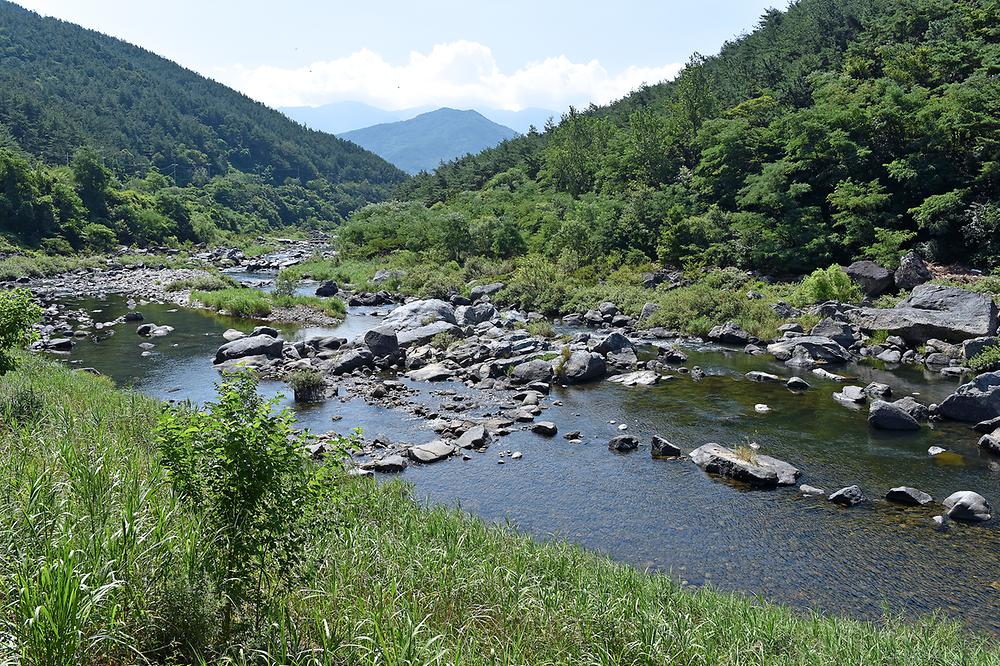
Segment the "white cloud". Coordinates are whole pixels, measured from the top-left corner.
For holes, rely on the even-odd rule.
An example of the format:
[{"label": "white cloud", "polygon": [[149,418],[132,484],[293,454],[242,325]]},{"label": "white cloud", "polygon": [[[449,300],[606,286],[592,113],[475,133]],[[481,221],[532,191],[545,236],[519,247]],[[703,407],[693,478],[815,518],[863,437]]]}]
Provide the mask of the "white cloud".
[{"label": "white cloud", "polygon": [[528,107],[563,109],[570,105],[603,104],[618,98],[646,83],[654,83],[675,77],[683,66],[679,64],[668,64],[661,67],[634,67],[612,74],[596,60],[576,64],[563,55],[528,63],[510,74],[501,70],[490,48],[477,42],[457,41],[434,46],[428,53],[412,51],[406,63],[396,65],[388,62],[378,53],[365,48],[340,59],[316,62],[302,68],[283,68],[266,65],[248,68],[241,65],[215,68],[212,73],[215,78],[271,106],[313,106],[338,101],[355,100],[390,109],[429,106],[487,107],[519,110]]}]

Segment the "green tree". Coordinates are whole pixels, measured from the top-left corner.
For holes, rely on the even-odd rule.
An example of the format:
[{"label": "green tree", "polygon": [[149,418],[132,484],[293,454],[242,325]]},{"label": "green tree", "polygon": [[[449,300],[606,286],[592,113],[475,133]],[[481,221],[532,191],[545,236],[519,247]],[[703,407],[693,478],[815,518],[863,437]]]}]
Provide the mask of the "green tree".
[{"label": "green tree", "polygon": [[0,291],[0,376],[16,368],[16,356],[13,352],[30,344],[38,338],[33,326],[42,315],[41,307],[34,302],[30,293],[25,290],[14,290],[10,291]]}]

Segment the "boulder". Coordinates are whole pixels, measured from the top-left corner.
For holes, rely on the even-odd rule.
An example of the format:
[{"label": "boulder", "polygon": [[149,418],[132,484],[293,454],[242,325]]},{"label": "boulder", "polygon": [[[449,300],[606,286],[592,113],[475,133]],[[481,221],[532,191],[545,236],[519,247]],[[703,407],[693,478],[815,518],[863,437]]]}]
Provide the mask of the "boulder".
[{"label": "boulder", "polygon": [[558,431],[557,427],[554,423],[547,421],[542,421],[534,424],[531,429],[533,432],[544,436],[551,437],[556,435]]},{"label": "boulder", "polygon": [[928,407],[918,402],[911,396],[907,396],[891,403],[892,405],[901,409],[918,421],[927,421],[930,415]]},{"label": "boulder", "polygon": [[367,349],[361,348],[347,351],[330,361],[328,366],[331,373],[335,375],[343,375],[365,367],[372,367],[374,363],[374,355]]},{"label": "boulder", "polygon": [[400,347],[405,348],[420,346],[430,343],[437,336],[443,334],[447,334],[457,337],[465,337],[461,328],[455,324],[444,321],[436,321],[429,324],[415,328],[402,330],[401,332],[397,332],[397,341]]},{"label": "boulder", "polygon": [[431,382],[444,381],[450,379],[454,376],[454,372],[442,364],[434,363],[412,371],[406,374],[408,378],[415,381],[422,381]]},{"label": "boulder", "polygon": [[553,375],[553,369],[551,363],[543,360],[538,359],[521,363],[515,366],[512,371],[510,377],[511,382],[515,384],[528,384],[534,382],[549,382]]},{"label": "boulder", "polygon": [[613,332],[598,342],[592,350],[598,353],[605,355],[611,353],[616,353],[628,349],[635,350],[634,344],[623,334],[617,332]]},{"label": "boulder", "polygon": [[998,325],[998,309],[990,296],[968,291],[960,288],[933,284],[923,284],[914,289],[911,294],[894,308],[886,309],[860,308],[850,313],[852,321],[865,331],[887,331],[902,338],[910,344],[920,344],[932,338],[939,338],[953,342],[995,335]]},{"label": "boulder", "polygon": [[644,370],[609,377],[607,381],[629,387],[644,386],[652,386],[658,384],[662,378],[656,371],[650,370]]},{"label": "boulder", "polygon": [[654,458],[672,458],[681,456],[682,452],[680,448],[659,436],[653,436],[651,443],[651,456]]},{"label": "boulder", "polygon": [[964,341],[962,347],[962,356],[966,361],[970,360],[990,347],[1000,346],[1000,339],[996,336],[986,336]]},{"label": "boulder", "polygon": [[933,279],[933,276],[923,259],[916,253],[911,251],[901,259],[900,265],[895,272],[894,279],[897,288],[901,290],[909,290],[926,283]]},{"label": "boulder", "polygon": [[652,302],[647,302],[643,307],[640,313],[638,321],[641,323],[647,320],[658,312],[660,308],[659,304]]},{"label": "boulder", "polygon": [[712,328],[708,334],[708,339],[719,343],[744,346],[750,342],[752,336],[741,328],[740,326],[732,322],[729,322]]},{"label": "boulder", "polygon": [[960,491],[951,495],[943,501],[943,505],[948,509],[948,517],[956,520],[972,522],[984,522],[990,520],[992,516],[992,508],[986,499],[980,494],[970,491]]},{"label": "boulder", "polygon": [[314,292],[316,296],[327,298],[335,296],[339,293],[339,286],[335,281],[329,280],[321,283]]},{"label": "boulder", "polygon": [[931,503],[933,500],[932,496],[927,493],[911,487],[901,486],[889,490],[885,497],[887,501],[894,503],[912,506],[923,506]]},{"label": "boulder", "polygon": [[419,462],[427,464],[436,462],[445,459],[453,454],[455,450],[454,446],[441,440],[435,440],[428,443],[412,447],[407,452],[408,456],[412,459]]},{"label": "boulder", "polygon": [[467,449],[481,449],[489,445],[491,441],[491,437],[485,427],[481,425],[475,425],[464,432],[459,438],[456,443],[460,448]]},{"label": "boulder", "polygon": [[892,394],[891,389],[887,384],[875,382],[872,382],[865,387],[864,391],[869,397],[878,399],[887,400]]},{"label": "boulder", "polygon": [[959,387],[957,391],[946,398],[939,406],[938,411],[943,417],[958,421],[976,423],[1000,417],[1000,371],[978,375],[973,381]]},{"label": "boulder", "polygon": [[802,367],[808,367],[807,361],[817,364],[833,364],[846,363],[852,360],[850,352],[834,340],[824,336],[813,336],[812,335],[780,340],[768,345],[767,351],[778,359],[790,365],[798,365]]},{"label": "boulder", "polygon": [[245,338],[246,334],[242,332],[235,329],[227,329],[222,336],[226,341],[230,342]]},{"label": "boulder", "polygon": [[470,300],[475,302],[481,299],[489,297],[502,290],[505,286],[505,284],[501,282],[497,282],[473,287],[470,292]]},{"label": "boulder", "polygon": [[877,429],[896,431],[920,431],[920,423],[906,411],[893,403],[886,402],[881,400],[874,400],[871,405],[868,420],[870,426]]},{"label": "boulder", "polygon": [[606,360],[599,353],[582,351],[574,351],[561,365],[560,371],[563,381],[568,384],[580,384],[595,381],[604,377],[607,372]]},{"label": "boulder", "polygon": [[414,301],[400,306],[391,311],[382,322],[382,326],[392,329],[398,333],[418,329],[436,322],[444,322],[449,324],[456,325],[455,309],[451,304],[439,299],[427,299]]},{"label": "boulder", "polygon": [[706,472],[749,484],[754,487],[771,488],[781,485],[793,485],[800,474],[799,470],[785,462],[763,455],[742,456],[731,450],[716,443],[710,443],[693,450],[688,457]]},{"label": "boulder", "polygon": [[852,485],[836,491],[828,497],[829,501],[842,506],[855,506],[865,501],[863,493],[857,485]]},{"label": "boulder", "polygon": [[978,447],[995,455],[1000,455],[1000,428],[991,434],[986,434],[978,441]]},{"label": "boulder", "polygon": [[625,453],[633,451],[638,448],[638,441],[636,437],[629,435],[620,435],[610,439],[608,446],[609,450],[620,453]]},{"label": "boulder", "polygon": [[838,401],[850,404],[861,404],[867,402],[867,395],[864,391],[864,389],[858,386],[844,386],[840,392],[832,394]]},{"label": "boulder", "polygon": [[363,343],[372,353],[377,358],[383,358],[398,355],[400,350],[398,338],[396,332],[392,329],[388,327],[377,327],[366,332],[363,338]]},{"label": "boulder", "polygon": [[275,338],[279,337],[279,332],[276,328],[269,326],[257,326],[252,330],[251,336],[264,335],[270,336]]},{"label": "boulder", "polygon": [[143,321],[144,316],[141,312],[135,311],[128,311],[123,317],[123,321],[130,323],[139,321]]},{"label": "boulder", "polygon": [[765,372],[759,371],[752,371],[745,374],[745,376],[748,380],[761,383],[768,382],[779,382],[782,380],[779,376]]},{"label": "boulder", "polygon": [[72,339],[66,338],[56,338],[48,340],[45,344],[45,348],[52,351],[71,351],[76,343]]},{"label": "boulder", "polygon": [[1000,417],[986,420],[977,423],[973,428],[975,431],[981,434],[990,434],[999,429],[1000,429]]},{"label": "boulder", "polygon": [[394,454],[375,460],[370,466],[373,471],[381,473],[398,473],[404,471],[407,466],[407,460],[398,454]]},{"label": "boulder", "polygon": [[281,358],[285,342],[281,339],[266,335],[247,336],[224,344],[217,350],[214,363],[220,364],[230,360],[253,356],[264,356],[272,359]]},{"label": "boulder", "polygon": [[460,306],[456,308],[455,313],[457,323],[462,326],[475,326],[481,323],[494,319],[498,314],[496,308],[491,304],[487,302],[482,302],[474,305],[464,306]]},{"label": "boulder", "polygon": [[874,262],[865,260],[855,262],[844,270],[852,280],[860,286],[865,295],[875,298],[882,295],[892,287],[894,280],[892,272]]}]

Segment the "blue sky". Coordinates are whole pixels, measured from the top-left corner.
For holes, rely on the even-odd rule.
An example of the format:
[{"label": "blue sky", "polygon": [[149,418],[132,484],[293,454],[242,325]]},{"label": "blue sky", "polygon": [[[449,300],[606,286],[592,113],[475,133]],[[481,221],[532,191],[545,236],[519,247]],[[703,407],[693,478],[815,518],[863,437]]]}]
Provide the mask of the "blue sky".
[{"label": "blue sky", "polygon": [[446,0],[411,0],[407,2],[361,2],[194,0],[18,0],[20,5],[131,41],[237,88],[272,106],[311,105],[355,99],[387,108],[447,105],[518,109],[529,106],[560,109],[569,104],[605,103],[642,83],[672,77],[692,52],[715,53],[724,40],[751,29],[767,6],[785,7],[786,0],[617,1],[533,2],[518,0],[499,3]]}]

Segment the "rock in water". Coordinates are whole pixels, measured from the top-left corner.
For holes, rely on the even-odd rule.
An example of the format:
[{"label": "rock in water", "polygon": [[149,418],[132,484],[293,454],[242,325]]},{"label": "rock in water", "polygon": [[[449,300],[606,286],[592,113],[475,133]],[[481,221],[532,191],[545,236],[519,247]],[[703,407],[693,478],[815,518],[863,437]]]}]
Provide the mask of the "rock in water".
[{"label": "rock in water", "polygon": [[247,337],[245,333],[242,332],[235,329],[228,329],[223,333],[223,337],[226,341],[231,342]]},{"label": "rock in water", "polygon": [[678,457],[682,455],[681,449],[660,436],[653,436],[651,444],[651,456],[658,459]]},{"label": "rock in water", "polygon": [[864,502],[865,498],[860,488],[856,485],[852,485],[841,489],[835,492],[828,497],[829,501],[842,506],[855,506]]},{"label": "rock in water", "polygon": [[834,340],[823,336],[802,336],[794,338],[783,339],[768,345],[767,351],[788,365],[796,365],[808,368],[810,364],[835,363],[846,363],[852,360],[850,352]]},{"label": "rock in water", "polygon": [[984,435],[978,442],[978,447],[995,455],[1000,455],[1000,428],[991,434]]},{"label": "rock in water", "polygon": [[551,363],[539,359],[522,363],[514,367],[510,376],[510,381],[515,384],[528,384],[534,382],[546,382],[550,381],[553,375],[553,369]]},{"label": "rock in water", "polygon": [[983,496],[971,491],[960,491],[951,495],[943,501],[943,505],[948,509],[948,517],[957,520],[972,522],[984,522],[990,520],[992,516],[992,508]]},{"label": "rock in water", "polygon": [[365,333],[363,340],[364,343],[376,358],[383,358],[399,354],[399,342],[395,331],[388,327],[379,327],[370,330]]},{"label": "rock in water", "polygon": [[870,426],[877,429],[897,431],[920,431],[920,423],[908,413],[894,404],[879,400],[874,400],[871,405],[868,420]]},{"label": "rock in water", "polygon": [[597,353],[581,351],[573,351],[567,360],[559,366],[563,381],[569,384],[580,384],[595,381],[604,377],[607,372],[607,365],[604,357]]},{"label": "rock in water", "polygon": [[779,376],[765,372],[759,371],[752,371],[745,374],[745,376],[748,380],[758,382],[779,382],[782,380]]},{"label": "rock in water", "polygon": [[658,384],[662,378],[657,372],[650,370],[644,370],[615,376],[608,379],[609,382],[615,383],[630,387],[643,386],[652,386]]},{"label": "rock in water", "polygon": [[450,456],[455,451],[455,447],[440,440],[435,440],[428,443],[412,447],[407,451],[410,458],[419,462],[427,464],[442,460]]},{"label": "rock in water", "polygon": [[1000,417],[1000,371],[978,375],[973,381],[963,385],[941,403],[938,410],[941,415],[952,420],[975,423]]},{"label": "rock in water", "polygon": [[851,311],[850,315],[855,324],[866,331],[885,331],[902,338],[909,343],[920,344],[933,338],[956,342],[993,335],[998,331],[998,308],[989,295],[972,292],[960,288],[934,284],[925,284],[915,288],[911,294],[894,308],[886,309],[861,308]]},{"label": "rock in water", "polygon": [[263,356],[273,359],[282,357],[284,343],[282,339],[266,335],[257,335],[242,338],[222,345],[216,352],[215,363],[220,364],[226,361],[251,356]]},{"label": "rock in water", "polygon": [[407,462],[401,455],[389,455],[374,462],[371,468],[375,471],[381,473],[396,473],[404,471],[407,466]]},{"label": "rock in water", "polygon": [[407,373],[407,378],[417,381],[435,382],[448,380],[454,376],[454,372],[442,364],[435,363]]},{"label": "rock in water", "polygon": [[620,435],[611,439],[608,446],[609,450],[621,453],[625,453],[633,451],[638,448],[638,441],[634,436],[628,435]]},{"label": "rock in water", "polygon": [[796,376],[792,376],[786,383],[786,387],[791,390],[798,391],[804,391],[810,389],[810,384],[800,377]]},{"label": "rock in water", "polygon": [[339,291],[339,285],[334,281],[330,280],[324,282],[316,289],[315,294],[317,296],[326,298],[336,296]]},{"label": "rock in water", "polygon": [[692,451],[688,457],[706,472],[749,484],[756,487],[771,488],[780,485],[793,485],[800,474],[799,470],[787,463],[764,455],[742,456],[731,450],[716,443],[709,443]]},{"label": "rock in water", "polygon": [[469,429],[458,439],[456,443],[460,448],[467,449],[481,449],[489,445],[491,438],[484,426],[480,425],[476,425]]},{"label": "rock in water", "polygon": [[708,339],[719,343],[744,346],[750,342],[752,336],[740,327],[739,325],[729,321],[728,323],[714,327],[708,334]]},{"label": "rock in water", "polygon": [[532,431],[538,434],[549,437],[555,436],[558,431],[557,427],[554,423],[547,421],[543,421],[533,424]]},{"label": "rock in water", "polygon": [[886,493],[886,500],[890,502],[912,506],[923,506],[931,503],[933,500],[932,496],[927,493],[911,487],[902,486],[893,488]]}]

